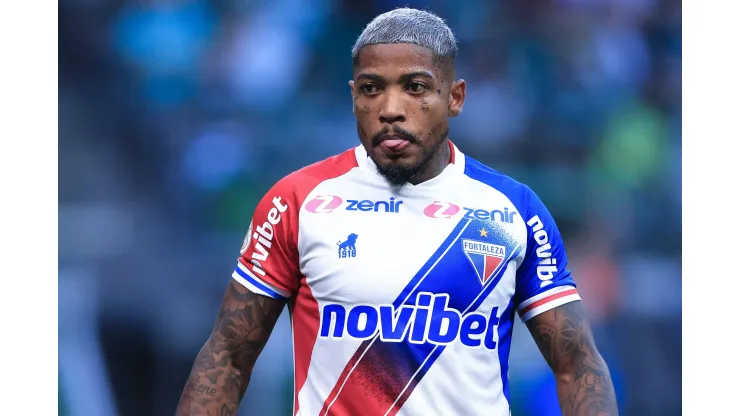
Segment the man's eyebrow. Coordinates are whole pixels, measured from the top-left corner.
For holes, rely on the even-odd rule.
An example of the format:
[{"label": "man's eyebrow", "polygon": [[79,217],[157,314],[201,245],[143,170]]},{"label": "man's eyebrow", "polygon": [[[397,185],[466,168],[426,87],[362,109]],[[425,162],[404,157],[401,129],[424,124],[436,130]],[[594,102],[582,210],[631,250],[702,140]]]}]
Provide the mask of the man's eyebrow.
[{"label": "man's eyebrow", "polygon": [[357,75],[357,80],[363,79],[363,78],[367,79],[381,83],[386,83],[385,79],[381,76],[375,74],[369,73],[361,73]]},{"label": "man's eyebrow", "polygon": [[[426,71],[415,71],[410,73],[404,74],[399,77],[399,83],[405,83],[414,78],[420,77],[429,79],[434,81],[435,77],[432,72]],[[381,83],[385,83],[387,82],[385,78],[379,75],[371,73],[361,73],[357,75],[357,80],[363,79],[367,79]]]},{"label": "man's eyebrow", "polygon": [[402,75],[399,79],[400,83],[405,83],[414,78],[421,77],[426,78],[430,80],[434,80],[435,79],[434,75],[430,72],[426,71],[416,71],[414,72]]}]

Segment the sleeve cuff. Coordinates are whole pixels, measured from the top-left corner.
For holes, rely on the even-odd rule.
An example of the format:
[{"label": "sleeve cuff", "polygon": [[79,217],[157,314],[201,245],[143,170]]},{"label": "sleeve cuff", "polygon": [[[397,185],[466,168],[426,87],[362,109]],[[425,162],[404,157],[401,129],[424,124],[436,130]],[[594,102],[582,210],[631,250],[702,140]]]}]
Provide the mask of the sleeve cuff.
[{"label": "sleeve cuff", "polygon": [[554,308],[570,302],[581,300],[576,288],[572,286],[563,286],[553,288],[529,298],[521,303],[517,308],[521,320],[525,322],[538,315]]},{"label": "sleeve cuff", "polygon": [[232,275],[235,280],[251,291],[255,293],[276,299],[287,300],[291,295],[285,291],[265,282],[261,279],[257,278],[251,271],[240,262],[237,262],[237,265]]}]

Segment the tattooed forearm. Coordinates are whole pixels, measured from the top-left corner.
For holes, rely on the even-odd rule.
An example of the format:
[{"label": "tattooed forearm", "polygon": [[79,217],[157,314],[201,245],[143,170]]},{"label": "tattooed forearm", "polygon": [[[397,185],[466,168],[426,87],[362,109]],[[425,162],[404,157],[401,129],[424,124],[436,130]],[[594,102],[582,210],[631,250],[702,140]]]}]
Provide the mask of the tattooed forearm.
[{"label": "tattooed forearm", "polygon": [[596,348],[588,321],[581,302],[571,302],[532,318],[527,325],[544,357],[556,375],[559,400],[563,416],[607,416],[618,415],[615,394],[608,367]]},{"label": "tattooed forearm", "polygon": [[183,392],[175,415],[182,416],[218,415],[223,416],[235,415],[246,390],[255,361],[263,348],[284,306],[284,302],[254,294],[232,280],[228,288],[212,333],[196,358],[189,378]]}]

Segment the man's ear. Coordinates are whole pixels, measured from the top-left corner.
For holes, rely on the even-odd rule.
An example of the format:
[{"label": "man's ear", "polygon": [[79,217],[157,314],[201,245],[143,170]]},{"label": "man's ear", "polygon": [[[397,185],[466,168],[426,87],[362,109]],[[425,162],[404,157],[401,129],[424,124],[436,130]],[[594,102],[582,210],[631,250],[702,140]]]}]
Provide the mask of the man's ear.
[{"label": "man's ear", "polygon": [[449,98],[448,115],[451,117],[457,117],[462,111],[464,103],[466,96],[466,84],[464,80],[460,79],[452,83],[449,94]]},{"label": "man's ear", "polygon": [[353,80],[350,80],[348,84],[350,88],[352,101],[352,111],[354,115],[355,113],[355,107],[354,103],[355,101],[354,82]]}]

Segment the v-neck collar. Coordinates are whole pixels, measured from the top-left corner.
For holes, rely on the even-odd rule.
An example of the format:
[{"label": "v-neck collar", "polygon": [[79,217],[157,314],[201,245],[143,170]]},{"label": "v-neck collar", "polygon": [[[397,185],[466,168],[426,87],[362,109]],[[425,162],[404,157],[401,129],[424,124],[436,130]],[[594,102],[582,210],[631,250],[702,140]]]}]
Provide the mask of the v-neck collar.
[{"label": "v-neck collar", "polygon": [[[442,172],[436,176],[416,185],[408,183],[404,185],[404,188],[411,189],[422,189],[432,187],[444,181],[448,178],[464,172],[465,157],[451,140],[448,139],[448,144],[450,148],[450,158],[449,162]],[[385,180],[377,170],[376,165],[367,153],[363,145],[361,144],[355,148],[355,154],[358,165],[361,169],[366,170],[373,175],[387,184]]]}]

